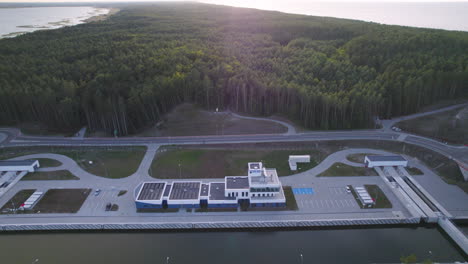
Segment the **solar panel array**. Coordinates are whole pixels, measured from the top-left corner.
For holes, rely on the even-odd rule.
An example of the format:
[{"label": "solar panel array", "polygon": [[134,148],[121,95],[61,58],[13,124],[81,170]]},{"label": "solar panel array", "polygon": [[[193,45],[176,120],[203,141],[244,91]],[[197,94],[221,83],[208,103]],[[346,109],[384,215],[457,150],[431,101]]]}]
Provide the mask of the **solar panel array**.
[{"label": "solar panel array", "polygon": [[138,197],[138,200],[159,200],[161,197],[165,184],[166,183],[144,183],[144,184],[140,193]]},{"label": "solar panel array", "polygon": [[202,184],[201,189],[201,196],[208,196],[209,194],[209,185],[207,184]]},{"label": "solar panel array", "polygon": [[199,198],[200,186],[200,182],[174,182],[172,188],[171,193],[169,199],[174,200],[190,200],[197,199]]}]

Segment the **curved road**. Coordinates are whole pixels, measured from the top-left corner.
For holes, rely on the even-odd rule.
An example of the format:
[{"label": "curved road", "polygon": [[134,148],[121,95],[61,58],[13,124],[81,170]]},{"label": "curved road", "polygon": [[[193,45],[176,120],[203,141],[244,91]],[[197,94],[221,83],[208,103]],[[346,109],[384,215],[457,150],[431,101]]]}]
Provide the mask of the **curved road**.
[{"label": "curved road", "polygon": [[212,144],[235,143],[278,142],[285,142],[333,140],[379,140],[398,141],[416,145],[430,149],[453,159],[463,166],[468,168],[468,147],[464,146],[455,146],[447,144],[431,139],[420,136],[395,132],[388,129],[394,122],[450,110],[467,104],[452,106],[437,110],[398,118],[386,122],[384,129],[370,130],[324,131],[301,133],[296,133],[288,127],[288,134],[238,135],[206,136],[164,137],[113,138],[70,138],[60,137],[30,136],[22,135],[18,129],[12,128],[0,128],[0,135],[5,133],[8,137],[3,136],[3,141],[0,141],[0,147],[31,146],[118,146],[141,145],[158,144],[156,145],[169,144]]}]

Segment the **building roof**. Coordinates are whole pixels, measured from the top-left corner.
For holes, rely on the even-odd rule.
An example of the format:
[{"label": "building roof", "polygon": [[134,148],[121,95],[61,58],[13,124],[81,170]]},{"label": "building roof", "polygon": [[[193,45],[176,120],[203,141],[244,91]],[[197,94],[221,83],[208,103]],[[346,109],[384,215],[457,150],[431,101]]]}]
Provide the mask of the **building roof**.
[{"label": "building roof", "polygon": [[225,178],[226,184],[226,189],[248,189],[249,187],[249,181],[248,177],[242,176],[244,177],[236,177],[232,176],[234,177],[227,177]]},{"label": "building roof", "polygon": [[270,185],[276,185],[280,184],[276,170],[277,169],[265,169],[261,176],[249,176],[251,185],[265,185],[263,186]]},{"label": "building roof", "polygon": [[143,185],[138,197],[137,200],[158,200],[160,199],[164,189],[164,187],[166,183],[162,182],[145,182],[147,183],[143,183]]},{"label": "building roof", "polygon": [[375,155],[373,156],[366,156],[369,161],[405,161],[407,160],[400,155]]},{"label": "building roof", "polygon": [[195,200],[199,198],[200,188],[201,183],[199,182],[173,182],[172,187],[169,198],[171,200]]},{"label": "building roof", "polygon": [[164,197],[165,197],[169,196],[172,185],[171,184],[167,184],[164,191],[163,196]]},{"label": "building roof", "polygon": [[201,191],[200,195],[203,196],[208,196],[209,194],[209,184],[202,184],[201,187]]},{"label": "building roof", "polygon": [[38,160],[2,160],[4,161],[0,161],[0,166],[32,166]]},{"label": "building roof", "polygon": [[216,183],[214,182],[210,184],[210,188],[209,193],[210,193],[209,198],[209,200],[234,200],[237,198],[233,197],[225,197],[225,184],[224,182]]},{"label": "building roof", "polygon": [[249,169],[261,169],[262,167],[262,163],[260,162],[250,162],[249,164],[248,162]]}]

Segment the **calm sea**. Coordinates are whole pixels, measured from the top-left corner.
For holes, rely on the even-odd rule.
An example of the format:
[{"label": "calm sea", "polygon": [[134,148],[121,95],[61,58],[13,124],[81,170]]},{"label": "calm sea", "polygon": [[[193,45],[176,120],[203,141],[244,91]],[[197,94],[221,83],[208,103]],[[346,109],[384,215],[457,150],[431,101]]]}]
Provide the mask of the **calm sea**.
[{"label": "calm sea", "polygon": [[269,10],[274,10],[289,13],[343,18],[375,22],[384,24],[453,30],[468,31],[468,2],[415,2],[411,3],[399,2],[394,3],[386,2],[337,2],[321,2],[310,0],[302,0],[282,1],[260,0],[255,1],[247,0],[200,0],[206,3],[222,3],[228,5],[243,7],[248,7]]},{"label": "calm sea", "polygon": [[42,29],[52,29],[61,27],[74,25],[82,23],[87,19],[93,16],[106,14],[110,11],[104,8],[84,7],[33,7],[31,8],[0,8],[0,38],[9,37],[13,37],[17,35]]}]

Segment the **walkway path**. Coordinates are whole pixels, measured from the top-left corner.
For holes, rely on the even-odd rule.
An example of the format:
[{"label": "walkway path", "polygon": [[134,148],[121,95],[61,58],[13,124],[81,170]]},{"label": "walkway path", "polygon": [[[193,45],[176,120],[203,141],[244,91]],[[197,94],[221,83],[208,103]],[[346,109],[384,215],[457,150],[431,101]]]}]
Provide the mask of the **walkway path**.
[{"label": "walkway path", "polygon": [[401,121],[417,118],[425,116],[439,113],[448,111],[462,107],[467,106],[468,106],[468,103],[461,103],[463,104],[459,104],[446,107],[431,111],[418,113],[410,115],[399,117],[394,118],[386,120],[381,120],[382,122],[383,129],[387,131],[391,129],[395,124]]},{"label": "walkway path", "polygon": [[1,133],[0,131],[0,143],[4,141],[7,137],[8,135],[4,133]]},{"label": "walkway path", "polygon": [[243,116],[236,113],[234,113],[230,111],[226,111],[225,113],[228,113],[234,116],[235,117],[243,119],[249,119],[254,120],[267,121],[277,123],[284,126],[288,129],[286,133],[283,133],[288,135],[295,134],[297,133],[295,127],[290,124],[286,122],[270,118],[254,117]]}]

